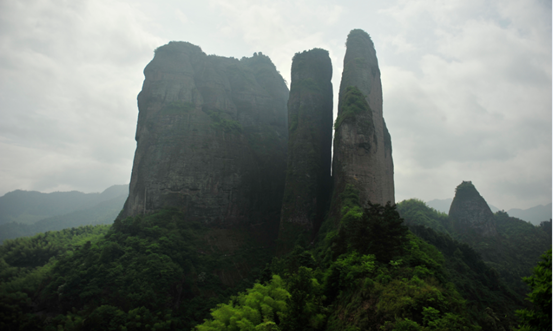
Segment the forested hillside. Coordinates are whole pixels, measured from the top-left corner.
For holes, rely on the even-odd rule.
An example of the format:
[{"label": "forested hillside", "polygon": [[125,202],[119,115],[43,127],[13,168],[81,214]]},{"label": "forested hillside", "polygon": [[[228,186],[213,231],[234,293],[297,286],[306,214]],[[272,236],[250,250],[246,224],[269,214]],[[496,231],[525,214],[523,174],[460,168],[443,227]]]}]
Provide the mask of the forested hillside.
[{"label": "forested hillside", "polygon": [[[168,330],[183,329],[216,330],[257,328],[264,330],[441,330],[511,330],[517,323],[514,311],[525,307],[525,303],[503,283],[500,275],[483,261],[475,250],[447,235],[409,221],[410,232],[393,206],[372,205],[361,209],[355,190],[349,189],[339,228],[323,227],[325,236],[311,245],[297,246],[291,253],[271,260],[273,248],[242,231],[213,227],[188,219],[178,210],[165,210],[155,214],[116,221],[112,226],[84,227],[6,241],[0,248],[1,277],[2,330],[16,330],[20,328],[78,330],[119,329],[123,325],[128,330]],[[417,213],[430,219],[439,214],[422,204]],[[433,221],[446,224],[443,217]],[[398,205],[400,211],[405,208],[405,202]]]},{"label": "forested hillside", "polygon": [[501,279],[522,297],[529,289],[521,278],[529,276],[540,257],[547,249],[551,248],[551,221],[543,222],[538,227],[527,222],[511,217],[507,213],[499,211],[494,214],[494,218],[498,235],[497,237],[485,237],[474,231],[466,233],[458,233],[455,229],[453,222],[447,214],[441,213],[427,206],[424,202],[414,199],[399,202],[398,210],[410,228],[421,229],[421,225],[441,234],[472,247],[482,258],[488,267],[492,269],[500,275]]}]

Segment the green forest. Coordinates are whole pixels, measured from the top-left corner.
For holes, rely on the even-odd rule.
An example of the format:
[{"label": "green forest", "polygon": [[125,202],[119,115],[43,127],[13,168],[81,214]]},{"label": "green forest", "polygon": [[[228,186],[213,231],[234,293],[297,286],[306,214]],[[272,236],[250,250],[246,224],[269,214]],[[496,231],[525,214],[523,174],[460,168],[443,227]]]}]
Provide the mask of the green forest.
[{"label": "green forest", "polygon": [[325,221],[313,243],[300,238],[291,252],[275,256],[276,247],[267,244],[245,229],[219,227],[192,220],[176,209],[165,209],[153,214],[118,220],[111,225],[87,226],[43,233],[7,241],[0,247],[0,329],[5,330],[445,330],[551,330],[551,221],[537,227],[498,211],[495,215],[500,236],[493,239],[457,234],[448,216],[428,207],[420,200],[407,200],[394,205],[372,205],[362,208],[355,190],[349,187],[343,194],[341,216],[338,227],[330,220]]}]

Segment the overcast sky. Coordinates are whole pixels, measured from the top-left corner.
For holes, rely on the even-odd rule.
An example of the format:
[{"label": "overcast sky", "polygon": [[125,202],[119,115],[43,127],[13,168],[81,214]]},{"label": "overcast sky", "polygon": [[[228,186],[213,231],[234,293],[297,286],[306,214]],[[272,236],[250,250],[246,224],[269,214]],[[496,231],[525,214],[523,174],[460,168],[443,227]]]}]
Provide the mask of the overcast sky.
[{"label": "overcast sky", "polygon": [[129,183],[135,147],[134,135],[138,112],[136,100],[144,78],[143,69],[152,58],[154,49],[173,40],[188,41],[201,47],[205,53],[240,58],[260,51],[270,57],[286,80],[290,81],[291,59],[295,53],[316,47],[327,49],[332,59],[334,91],[338,90],[343,64],[346,36],[351,29],[360,28],[370,34],[375,44],[382,77],[385,119],[392,137],[397,201],[415,197],[426,201],[453,197],[455,187],[463,180],[471,180],[487,201],[501,209],[526,208],[551,202],[552,168],[552,69],[551,1],[498,0],[396,1],[252,0],[160,1],[78,0],[0,0],[0,196],[15,189],[34,190],[45,192],[75,190],[86,192],[99,192],[111,185]]}]

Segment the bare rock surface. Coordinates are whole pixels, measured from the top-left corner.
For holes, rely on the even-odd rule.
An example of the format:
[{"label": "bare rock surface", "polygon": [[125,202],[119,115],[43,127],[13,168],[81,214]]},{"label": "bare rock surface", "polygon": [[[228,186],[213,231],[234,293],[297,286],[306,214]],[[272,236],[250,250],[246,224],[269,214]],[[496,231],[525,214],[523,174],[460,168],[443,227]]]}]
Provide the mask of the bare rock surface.
[{"label": "bare rock surface", "polygon": [[290,97],[288,101],[289,137],[286,183],[281,214],[280,231],[279,238],[284,245],[283,250],[291,249],[294,241],[300,233],[306,232],[308,236],[317,230],[321,223],[328,206],[328,202],[331,188],[331,157],[333,96],[331,79],[332,75],[332,65],[327,51],[322,49],[314,49],[295,54],[292,64]]},{"label": "bare rock surface", "polygon": [[463,181],[456,189],[456,193],[449,210],[449,217],[453,220],[455,228],[461,233],[465,233],[470,230],[487,237],[497,236],[496,224],[494,216],[490,208],[484,199],[475,188],[471,181]]},{"label": "bare rock surface", "polygon": [[339,200],[339,195],[347,185],[352,185],[359,193],[360,202],[365,206],[368,202],[382,204],[395,203],[391,139],[383,118],[382,97],[382,89],[376,52],[372,41],[367,33],[361,30],[352,30],[348,36],[339,96],[338,115],[335,124],[334,150],[332,170],[334,185],[334,198]]},{"label": "bare rock surface", "polygon": [[139,114],[136,135],[137,145],[131,179],[129,197],[119,218],[154,212],[165,207],[175,207],[185,212],[187,216],[207,222],[230,225],[237,222],[242,224],[271,222],[275,230],[278,224],[283,191],[286,165],[287,119],[286,107],[289,91],[284,81],[269,58],[259,53],[250,58],[234,59],[205,54],[199,47],[186,42],[172,42],[157,49],[153,60],[146,66],[143,87],[138,97]]}]

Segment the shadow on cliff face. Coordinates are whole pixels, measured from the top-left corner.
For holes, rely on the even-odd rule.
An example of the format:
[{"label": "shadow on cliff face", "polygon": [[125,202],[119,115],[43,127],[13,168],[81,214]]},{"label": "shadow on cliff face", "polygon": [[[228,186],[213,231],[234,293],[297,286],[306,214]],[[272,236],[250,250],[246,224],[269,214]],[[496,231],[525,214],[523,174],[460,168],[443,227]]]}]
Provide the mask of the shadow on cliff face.
[{"label": "shadow on cliff face", "polygon": [[131,180],[129,197],[119,218],[149,214],[166,207],[176,207],[189,218],[199,220],[215,227],[230,228],[247,224],[257,236],[266,239],[271,233],[276,235],[284,187],[287,134],[286,130],[288,89],[284,81],[269,58],[261,53],[255,53],[253,57],[238,59],[207,55],[197,46],[184,42],[172,42],[157,49],[154,58],[144,70],[145,78],[142,90],[138,96],[139,116],[136,135],[137,145]]}]

